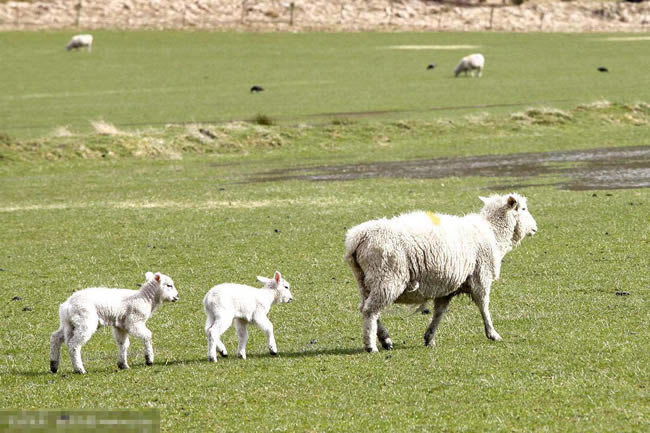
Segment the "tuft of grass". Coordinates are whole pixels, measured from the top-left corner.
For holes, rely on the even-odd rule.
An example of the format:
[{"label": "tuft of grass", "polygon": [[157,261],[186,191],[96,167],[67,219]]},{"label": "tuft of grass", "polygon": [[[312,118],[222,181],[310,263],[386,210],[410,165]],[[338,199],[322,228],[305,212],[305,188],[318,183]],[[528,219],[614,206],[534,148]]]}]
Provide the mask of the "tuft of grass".
[{"label": "tuft of grass", "polygon": [[538,107],[536,108],[529,108],[522,112],[518,112],[511,115],[511,119],[516,121],[538,125],[549,125],[564,124],[572,120],[572,116],[567,112],[556,108],[546,107]]},{"label": "tuft of grass", "polygon": [[275,121],[269,116],[265,114],[258,113],[252,120],[252,123],[259,125],[266,126],[271,126],[275,124]]},{"label": "tuft of grass", "polygon": [[124,135],[124,132],[121,131],[116,127],[112,124],[103,120],[98,120],[90,122],[96,134],[108,136],[115,136]]}]

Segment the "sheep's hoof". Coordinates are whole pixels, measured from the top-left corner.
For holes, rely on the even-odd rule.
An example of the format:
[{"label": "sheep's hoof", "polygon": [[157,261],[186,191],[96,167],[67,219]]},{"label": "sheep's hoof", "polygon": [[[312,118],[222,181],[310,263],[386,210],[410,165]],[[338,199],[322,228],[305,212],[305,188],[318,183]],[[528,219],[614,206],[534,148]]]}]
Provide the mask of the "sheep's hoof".
[{"label": "sheep's hoof", "polygon": [[208,359],[209,362],[215,362],[215,363],[217,362],[217,358],[215,357],[209,356]]},{"label": "sheep's hoof", "polygon": [[119,369],[129,369],[129,367],[127,363],[119,362],[118,361],[118,365],[117,363]]},{"label": "sheep's hoof", "polygon": [[238,356],[237,354],[238,358],[245,360],[246,360],[246,355],[244,354],[238,354]]},{"label": "sheep's hoof", "polygon": [[502,341],[502,337],[497,333],[495,332],[492,334],[487,335],[487,338],[494,341]]},{"label": "sheep's hoof", "polygon": [[227,358],[228,357],[228,353],[224,351],[225,352],[219,352],[220,356],[224,358]]},{"label": "sheep's hoof", "polygon": [[278,352],[276,351],[270,351],[270,355],[273,356],[277,356],[278,354]]},{"label": "sheep's hoof", "polygon": [[374,353],[378,352],[378,349],[376,348],[366,347],[365,350],[369,353]]},{"label": "sheep's hoof", "polygon": [[388,339],[381,341],[381,344],[384,350],[392,350],[393,348],[393,344],[391,339]]},{"label": "sheep's hoof", "polygon": [[145,362],[147,366],[151,366],[153,365],[153,361],[151,360],[146,360]]},{"label": "sheep's hoof", "polygon": [[52,373],[57,373],[58,369],[59,363],[58,361],[50,361],[50,369]]},{"label": "sheep's hoof", "polygon": [[75,370],[74,372],[77,374],[86,374],[86,370]]}]

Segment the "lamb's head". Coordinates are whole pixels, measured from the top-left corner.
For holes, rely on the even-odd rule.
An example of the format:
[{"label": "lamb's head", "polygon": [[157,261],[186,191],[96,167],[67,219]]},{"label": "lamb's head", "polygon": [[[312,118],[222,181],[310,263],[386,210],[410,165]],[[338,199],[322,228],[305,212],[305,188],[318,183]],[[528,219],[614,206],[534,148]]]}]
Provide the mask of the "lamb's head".
[{"label": "lamb's head", "polygon": [[147,282],[154,281],[159,287],[160,299],[164,302],[175,302],[179,300],[178,292],[175,286],[173,280],[169,276],[159,273],[146,272],[145,277]]},{"label": "lamb's head", "polygon": [[263,283],[265,288],[270,288],[276,291],[276,303],[287,303],[293,301],[293,297],[290,291],[290,284],[285,280],[281,276],[280,272],[276,271],[273,278],[271,279],[259,276],[258,275],[257,280]]},{"label": "lamb's head", "polygon": [[526,197],[520,195],[515,193],[504,195],[493,195],[487,198],[480,197],[484,204],[481,213],[493,226],[498,237],[505,236],[510,243],[512,247],[517,246],[525,236],[533,236],[537,231],[537,225],[535,220],[528,210]]}]

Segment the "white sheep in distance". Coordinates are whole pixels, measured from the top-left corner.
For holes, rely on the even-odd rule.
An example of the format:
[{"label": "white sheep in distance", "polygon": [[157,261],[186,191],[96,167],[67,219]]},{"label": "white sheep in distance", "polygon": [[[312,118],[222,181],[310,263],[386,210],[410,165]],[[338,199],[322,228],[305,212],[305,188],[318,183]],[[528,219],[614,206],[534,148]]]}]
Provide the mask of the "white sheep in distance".
[{"label": "white sheep in distance", "polygon": [[465,76],[469,72],[471,76],[474,70],[478,71],[477,72],[477,76],[480,77],[482,76],[482,72],[484,68],[485,62],[484,56],[481,54],[475,53],[462,58],[454,70],[454,76],[457,77],[460,73],[465,72]]},{"label": "white sheep in distance", "polygon": [[227,351],[220,337],[231,325],[234,321],[238,337],[238,346],[237,355],[246,360],[246,346],[248,338],[247,324],[252,323],[256,324],[266,335],[268,348],[272,356],[277,355],[277,348],[274,336],[273,326],[267,316],[272,305],[278,303],[287,303],[293,300],[289,283],[276,271],[272,280],[258,275],[257,280],[265,285],[260,289],[241,284],[227,283],[218,285],[209,290],[205,296],[203,302],[206,318],[205,330],[208,340],[208,361],[217,362],[217,349],[223,357],[227,357]]},{"label": "white sheep in distance", "polygon": [[85,46],[89,52],[92,50],[93,36],[89,34],[80,34],[72,37],[66,46],[66,50],[69,51],[72,49],[79,49]]},{"label": "white sheep in distance", "polygon": [[493,281],[499,278],[501,262],[505,254],[518,245],[525,236],[536,234],[537,224],[527,208],[526,198],[514,193],[502,196],[496,195],[480,199],[485,203],[479,214],[469,214],[463,217],[420,211],[405,214],[389,219],[372,220],[353,227],[347,233],[345,241],[345,258],[355,275],[361,296],[360,310],[363,318],[363,340],[366,351],[377,352],[376,336],[384,349],[392,350],[392,342],[386,329],[379,320],[381,309],[393,303],[422,304],[434,299],[434,316],[424,336],[425,345],[433,346],[436,329],[452,298],[461,293],[469,294],[481,312],[487,337],[492,340],[502,339],[493,327],[489,309],[490,288]]},{"label": "white sheep in distance", "polygon": [[154,358],[152,343],[152,332],[144,325],[157,308],[164,302],[176,302],[180,298],[171,278],[160,273],[146,272],[146,283],[138,290],[101,288],[90,288],[74,292],[59,308],[60,328],[51,335],[50,369],[54,373],[58,372],[60,348],[64,340],[68,348],[75,373],[86,373],[81,357],[81,348],[92,336],[99,326],[113,326],[113,335],[118,346],[118,368],[128,370],[127,353],[130,344],[129,334],[144,340],[145,346],[145,360],[147,365],[152,365]]}]

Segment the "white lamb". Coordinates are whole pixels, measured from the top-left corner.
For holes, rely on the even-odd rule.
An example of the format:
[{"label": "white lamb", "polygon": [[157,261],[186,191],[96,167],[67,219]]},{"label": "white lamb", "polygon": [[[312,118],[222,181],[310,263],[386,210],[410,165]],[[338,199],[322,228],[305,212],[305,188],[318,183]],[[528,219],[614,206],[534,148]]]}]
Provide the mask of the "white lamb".
[{"label": "white lamb", "polygon": [[465,76],[469,72],[472,76],[475,69],[478,77],[482,77],[482,72],[484,68],[485,62],[484,55],[476,53],[463,57],[455,68],[454,71],[454,76],[457,77],[460,73],[465,72]]},{"label": "white lamb", "polygon": [[217,362],[217,349],[223,357],[227,357],[227,351],[220,337],[231,325],[234,320],[239,342],[237,355],[243,359],[247,359],[245,350],[248,337],[247,324],[252,323],[256,324],[266,335],[268,348],[272,356],[277,355],[277,348],[273,331],[273,326],[267,316],[272,305],[278,303],[287,303],[293,300],[289,283],[276,271],[272,280],[258,275],[257,280],[265,285],[260,289],[245,285],[230,283],[226,283],[215,286],[206,294],[203,301],[206,318],[205,330],[208,340],[208,361]]},{"label": "white lamb", "polygon": [[79,49],[85,46],[89,52],[92,50],[93,36],[89,34],[80,34],[72,37],[66,46],[66,50],[69,51],[72,49]]},{"label": "white lamb", "polygon": [[145,284],[138,290],[99,288],[90,288],[74,292],[59,308],[60,328],[51,335],[50,369],[54,373],[58,372],[60,348],[64,340],[68,347],[74,371],[81,374],[86,373],[81,358],[81,348],[91,337],[99,326],[112,326],[114,339],[118,345],[118,368],[123,369],[129,368],[127,361],[127,353],[129,345],[129,334],[144,340],[145,346],[145,360],[147,365],[152,365],[154,358],[152,343],[152,333],[145,325],[146,321],[161,304],[168,301],[175,302],[180,298],[171,278],[163,274],[147,272]]},{"label": "white lamb", "polygon": [[354,227],[348,231],[345,239],[346,259],[356,277],[361,297],[360,309],[363,320],[363,339],[366,351],[377,352],[376,336],[384,349],[392,350],[392,342],[386,329],[379,320],[381,309],[393,303],[421,304],[434,299],[434,316],[424,336],[425,345],[433,346],[436,329],[452,298],[461,293],[469,294],[481,312],[487,337],[492,340],[502,339],[493,327],[489,309],[490,288],[493,281],[499,278],[501,262],[506,253],[518,245],[525,236],[536,234],[537,224],[527,208],[526,198],[514,193],[502,196],[495,195],[481,199],[485,204],[479,214],[470,214],[462,217],[421,211],[404,214],[391,219],[372,220]]}]

